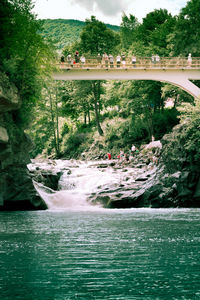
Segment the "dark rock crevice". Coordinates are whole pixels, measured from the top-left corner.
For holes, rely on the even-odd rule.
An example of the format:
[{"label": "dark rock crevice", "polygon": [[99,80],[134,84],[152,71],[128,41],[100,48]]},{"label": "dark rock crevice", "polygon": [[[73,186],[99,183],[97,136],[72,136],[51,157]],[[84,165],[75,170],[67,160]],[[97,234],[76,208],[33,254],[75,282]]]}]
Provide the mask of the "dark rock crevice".
[{"label": "dark rock crevice", "polygon": [[29,156],[29,152],[32,147],[32,143],[30,139],[18,125],[14,122],[13,114],[18,108],[19,110],[22,101],[18,95],[16,87],[9,83],[8,77],[0,72],[0,210],[28,210],[43,209],[47,208],[44,202],[37,194],[33,185],[32,181],[26,165],[30,162]]}]

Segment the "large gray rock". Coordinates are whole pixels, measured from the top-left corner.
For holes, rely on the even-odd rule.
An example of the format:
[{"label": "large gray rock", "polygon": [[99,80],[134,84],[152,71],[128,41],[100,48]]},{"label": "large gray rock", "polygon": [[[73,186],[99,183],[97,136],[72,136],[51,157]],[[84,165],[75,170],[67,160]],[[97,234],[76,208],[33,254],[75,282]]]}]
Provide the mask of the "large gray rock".
[{"label": "large gray rock", "polygon": [[19,95],[18,97],[18,92],[15,86],[9,82],[9,81],[6,75],[0,72],[0,111],[1,113],[18,109],[20,108],[21,102]]},{"label": "large gray rock", "polygon": [[15,122],[15,118],[13,117],[12,110],[20,109],[21,101],[18,95],[17,90],[13,85],[9,83],[8,79],[5,74],[0,73],[0,210],[25,210],[46,209],[47,207],[43,200],[38,195],[33,185],[32,181],[26,165],[30,162],[29,152],[33,146],[31,140]]},{"label": "large gray rock", "polygon": [[7,130],[4,128],[0,126],[0,143],[8,143],[9,138],[8,135]]}]

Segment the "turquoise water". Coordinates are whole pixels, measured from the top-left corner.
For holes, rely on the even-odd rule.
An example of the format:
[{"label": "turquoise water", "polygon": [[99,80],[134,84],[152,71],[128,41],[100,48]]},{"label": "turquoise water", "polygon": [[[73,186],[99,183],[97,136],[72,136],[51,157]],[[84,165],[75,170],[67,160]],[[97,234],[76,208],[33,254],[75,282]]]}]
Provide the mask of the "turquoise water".
[{"label": "turquoise water", "polygon": [[96,209],[98,210],[72,211],[14,212],[6,212],[0,213],[0,299],[21,299],[26,300],[35,299],[39,300],[50,299],[200,299],[200,209],[170,210],[137,209],[127,210],[110,210]]}]

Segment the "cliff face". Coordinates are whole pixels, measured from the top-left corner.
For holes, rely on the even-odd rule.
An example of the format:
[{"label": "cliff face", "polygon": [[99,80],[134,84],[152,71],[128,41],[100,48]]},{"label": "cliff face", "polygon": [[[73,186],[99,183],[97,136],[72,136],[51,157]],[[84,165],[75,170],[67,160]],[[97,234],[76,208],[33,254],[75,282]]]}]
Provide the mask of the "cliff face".
[{"label": "cliff face", "polygon": [[29,156],[29,152],[32,147],[32,143],[30,139],[16,124],[14,118],[14,111],[20,109],[21,101],[16,87],[10,84],[8,79],[4,74],[0,73],[0,210],[24,210],[47,209],[46,205],[43,201],[37,194],[33,186],[32,181],[28,172],[27,165],[30,161]]}]

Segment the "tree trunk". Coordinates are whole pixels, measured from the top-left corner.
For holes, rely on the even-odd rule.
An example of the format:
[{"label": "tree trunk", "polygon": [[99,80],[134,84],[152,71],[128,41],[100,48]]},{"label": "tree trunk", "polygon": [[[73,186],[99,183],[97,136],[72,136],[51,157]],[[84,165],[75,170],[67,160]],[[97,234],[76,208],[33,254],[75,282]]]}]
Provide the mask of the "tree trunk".
[{"label": "tree trunk", "polygon": [[149,139],[150,143],[152,141],[153,133],[153,122],[152,109],[153,108],[149,107],[149,111],[146,116],[147,124]]},{"label": "tree trunk", "polygon": [[94,100],[94,106],[95,112],[96,122],[97,128],[99,135],[103,136],[103,134],[104,134],[100,124],[99,117],[98,103],[99,97],[98,92],[99,94],[99,90],[95,81],[92,84],[93,88]]},{"label": "tree trunk", "polygon": [[49,91],[50,106],[51,112],[52,128],[54,139],[54,147],[56,152],[56,156],[58,151],[57,150],[56,134],[55,124],[55,120],[53,108],[53,101],[51,95],[51,91]]},{"label": "tree trunk", "polygon": [[89,107],[87,112],[88,118],[88,122],[90,125],[91,120],[90,115],[90,111]]},{"label": "tree trunk", "polygon": [[179,102],[180,94],[178,94],[174,101],[174,103],[173,108],[176,109],[177,105]]},{"label": "tree trunk", "polygon": [[60,148],[59,133],[59,122],[58,113],[58,109],[57,94],[57,86],[56,88],[56,102],[55,100],[56,108],[56,146],[57,152],[56,154],[59,158],[60,154]]},{"label": "tree trunk", "polygon": [[84,112],[84,123],[86,126],[87,122],[87,114],[88,113]]}]

